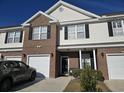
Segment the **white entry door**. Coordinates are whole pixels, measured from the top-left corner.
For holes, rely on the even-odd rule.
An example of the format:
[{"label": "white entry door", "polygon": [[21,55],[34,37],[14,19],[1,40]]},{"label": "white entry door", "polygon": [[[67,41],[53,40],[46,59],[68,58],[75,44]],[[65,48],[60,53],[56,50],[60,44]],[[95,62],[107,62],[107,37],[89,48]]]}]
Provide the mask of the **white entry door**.
[{"label": "white entry door", "polygon": [[109,79],[124,79],[124,54],[118,54],[116,55],[107,55],[107,61],[108,69]]},{"label": "white entry door", "polygon": [[43,78],[48,78],[49,77],[50,63],[50,56],[48,55],[31,55],[33,56],[28,56],[28,61],[30,66],[35,68],[37,71],[37,76]]}]

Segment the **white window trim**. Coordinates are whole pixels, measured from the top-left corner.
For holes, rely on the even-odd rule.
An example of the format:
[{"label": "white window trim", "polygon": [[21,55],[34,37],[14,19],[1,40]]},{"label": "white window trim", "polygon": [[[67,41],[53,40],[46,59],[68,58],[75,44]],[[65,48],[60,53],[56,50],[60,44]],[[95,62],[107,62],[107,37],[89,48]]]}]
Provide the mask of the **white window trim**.
[{"label": "white window trim", "polygon": [[[16,35],[16,32],[7,32],[9,33],[13,33],[12,42],[8,42],[8,38],[9,39],[7,35],[7,43],[19,43],[19,42],[15,42],[15,38],[18,38],[14,35]],[[21,31],[17,31],[20,32],[19,41],[20,41]]]},{"label": "white window trim", "polygon": [[[113,28],[113,23],[114,21],[112,21],[112,30],[113,30],[113,36],[123,36],[124,35],[124,20],[120,20],[121,21],[121,25],[123,26],[121,27],[123,32],[123,35],[114,35],[114,30],[118,28]],[[118,20],[117,20],[118,21]],[[115,22],[116,22],[116,21]]]},{"label": "white window trim", "polygon": [[[86,37],[86,31],[85,24],[79,24],[83,26],[84,33],[83,31],[84,35],[84,38],[79,38],[77,37],[79,36],[75,35],[77,36],[76,39],[85,39]],[[76,32],[77,29],[76,27],[76,30],[75,29],[76,33],[77,34],[79,32],[77,31]],[[75,26],[77,27],[78,25]]]},{"label": "white window trim", "polygon": [[[42,31],[42,27],[46,27],[47,29],[47,33],[45,34],[48,34],[48,27],[46,26],[38,26],[38,39],[34,39],[33,37],[33,40],[45,40],[41,38]],[[33,32],[32,35],[34,35]],[[47,36],[46,39],[48,39]]]},{"label": "white window trim", "polygon": [[[86,37],[86,31],[85,24],[79,24],[75,25],[69,25],[71,26],[75,26],[74,27],[75,32],[74,30],[75,34],[75,38],[71,39],[68,37],[68,40],[72,40],[81,39],[85,39]],[[78,25],[82,25],[83,27],[84,33],[83,31],[84,34],[84,38],[78,38],[77,33],[78,33],[77,29]],[[68,32],[68,34],[69,34],[69,33]],[[68,27],[69,27],[69,26],[68,26]]]}]

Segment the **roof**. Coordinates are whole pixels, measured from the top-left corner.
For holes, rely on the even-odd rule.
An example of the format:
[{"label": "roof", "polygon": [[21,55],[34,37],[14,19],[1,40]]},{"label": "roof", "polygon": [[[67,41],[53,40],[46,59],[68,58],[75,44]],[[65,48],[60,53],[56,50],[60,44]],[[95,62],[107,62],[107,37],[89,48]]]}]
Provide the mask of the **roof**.
[{"label": "roof", "polygon": [[0,31],[6,30],[17,29],[21,29],[23,27],[20,25],[16,25],[18,26],[6,26],[0,27]]},{"label": "roof", "polygon": [[87,15],[92,17],[96,17],[99,18],[100,16],[85,10],[80,8],[68,3],[61,0],[59,1],[50,8],[44,13],[49,14],[52,12],[60,6],[63,5],[72,9],[76,11]]},{"label": "roof", "polygon": [[39,11],[31,17],[23,23],[21,24],[24,25],[25,25],[32,20],[37,17],[37,16],[42,14],[43,15],[49,18],[50,19],[52,20],[50,21],[58,21],[53,17],[52,17],[49,15],[48,15],[45,13],[41,11]]},{"label": "roof", "polygon": [[117,12],[107,13],[103,14],[103,16],[106,15],[107,16],[120,15],[124,14],[124,11],[119,11],[121,12]]}]

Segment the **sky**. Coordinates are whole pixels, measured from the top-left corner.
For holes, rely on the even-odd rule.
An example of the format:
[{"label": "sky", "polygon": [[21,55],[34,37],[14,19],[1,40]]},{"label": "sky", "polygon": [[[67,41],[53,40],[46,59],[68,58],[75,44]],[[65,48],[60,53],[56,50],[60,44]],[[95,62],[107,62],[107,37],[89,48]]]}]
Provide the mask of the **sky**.
[{"label": "sky", "polygon": [[[5,26],[12,26],[19,25],[25,21],[33,15],[40,10],[44,12],[45,11],[48,9],[58,1],[60,0],[0,0],[0,27]],[[107,14],[115,12],[124,12],[124,0],[62,0],[76,6],[84,9],[93,13],[94,13],[98,15]]]}]

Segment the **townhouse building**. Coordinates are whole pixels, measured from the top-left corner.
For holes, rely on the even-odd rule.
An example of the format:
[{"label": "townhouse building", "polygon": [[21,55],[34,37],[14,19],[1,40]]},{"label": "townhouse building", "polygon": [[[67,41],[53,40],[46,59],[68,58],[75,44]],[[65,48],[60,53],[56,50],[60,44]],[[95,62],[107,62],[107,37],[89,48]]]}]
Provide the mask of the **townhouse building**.
[{"label": "townhouse building", "polygon": [[19,26],[13,27],[8,27],[0,28],[0,58],[6,60],[21,60],[27,64],[31,66],[36,68],[38,72],[38,76],[50,78],[54,78],[63,75],[68,75],[71,68],[78,68],[83,69],[85,64],[89,64],[91,67],[93,69],[102,71],[105,79],[124,79],[124,14],[122,13],[103,15],[100,16],[80,8],[63,1],[59,1],[45,12],[40,11],[35,14]]}]

